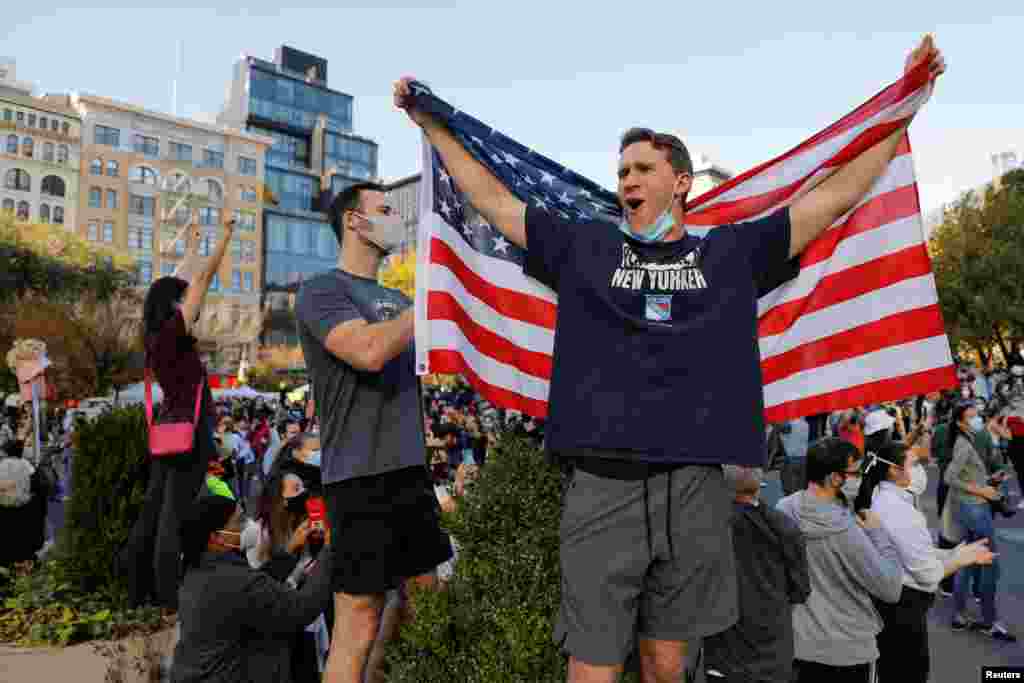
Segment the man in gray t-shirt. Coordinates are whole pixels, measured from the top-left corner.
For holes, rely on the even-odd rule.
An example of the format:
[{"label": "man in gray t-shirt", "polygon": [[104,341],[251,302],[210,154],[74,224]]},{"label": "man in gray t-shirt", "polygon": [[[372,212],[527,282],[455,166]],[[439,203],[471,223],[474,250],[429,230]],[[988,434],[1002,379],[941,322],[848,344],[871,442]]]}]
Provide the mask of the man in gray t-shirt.
[{"label": "man in gray t-shirt", "polygon": [[330,682],[374,680],[384,642],[393,638],[398,619],[380,617],[387,593],[411,581],[421,585],[434,585],[436,567],[452,556],[450,541],[440,528],[438,506],[427,470],[419,385],[413,362],[413,308],[407,296],[379,285],[375,278],[384,255],[400,244],[405,228],[387,203],[381,186],[364,182],[344,190],[330,208],[331,223],[342,247],[339,268],[314,277],[301,287],[296,306],[300,339],[312,382],[322,447],[321,468],[333,548],[337,548],[333,570],[335,601],[335,630],[324,678]]}]

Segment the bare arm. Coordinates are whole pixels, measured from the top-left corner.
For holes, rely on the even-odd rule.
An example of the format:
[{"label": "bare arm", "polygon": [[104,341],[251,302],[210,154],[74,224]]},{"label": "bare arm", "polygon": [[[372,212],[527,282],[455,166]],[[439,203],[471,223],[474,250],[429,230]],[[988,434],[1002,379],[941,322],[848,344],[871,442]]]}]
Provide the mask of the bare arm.
[{"label": "bare arm", "polygon": [[198,252],[201,234],[194,224],[187,227],[185,234],[186,238],[186,245],[184,258],[175,271],[174,276],[191,282],[192,278],[200,271],[201,265],[201,259]]},{"label": "bare arm", "polygon": [[233,234],[235,222],[231,220],[225,224],[224,233],[213,254],[201,272],[192,281],[186,291],[182,307],[182,312],[186,329],[190,334],[213,278],[218,271]]},{"label": "bare arm", "polygon": [[[844,214],[855,206],[882,174],[895,153],[901,139],[909,125],[909,121],[889,136],[835,172],[810,192],[794,202],[790,208],[791,226],[790,258],[800,254],[806,246]],[[909,71],[925,61],[930,63],[932,76],[936,77],[945,71],[944,60],[929,35],[924,38],[920,44],[908,57],[905,66],[905,71]]]},{"label": "bare arm", "polygon": [[414,330],[414,308],[410,307],[395,319],[371,324],[363,320],[352,320],[339,324],[332,329],[325,340],[325,346],[333,355],[359,370],[378,373],[391,360],[399,355],[412,342]]},{"label": "bare arm", "polygon": [[446,127],[430,115],[412,107],[411,91],[409,87],[410,78],[403,78],[395,84],[395,104],[406,111],[412,120],[423,129],[431,143],[438,151],[445,165],[456,181],[460,189],[464,191],[475,208],[483,215],[486,220],[512,242],[521,247],[526,248],[525,204],[508,191],[498,179],[482,164],[475,159],[454,137]]}]

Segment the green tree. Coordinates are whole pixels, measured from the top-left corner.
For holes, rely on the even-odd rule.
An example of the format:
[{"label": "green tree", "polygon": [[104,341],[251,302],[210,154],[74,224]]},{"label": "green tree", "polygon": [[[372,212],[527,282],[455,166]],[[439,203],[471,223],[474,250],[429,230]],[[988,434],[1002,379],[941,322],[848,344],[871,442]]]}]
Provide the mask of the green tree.
[{"label": "green tree", "polygon": [[1024,270],[1024,170],[1016,170],[1004,176],[997,187],[987,187],[982,193],[970,192],[963,195],[946,210],[942,222],[932,233],[930,245],[941,308],[954,350],[977,352],[982,361],[987,361],[992,349],[998,348],[1004,357],[1013,362],[1022,362],[1017,350],[1024,339],[1024,280],[1019,276]]}]

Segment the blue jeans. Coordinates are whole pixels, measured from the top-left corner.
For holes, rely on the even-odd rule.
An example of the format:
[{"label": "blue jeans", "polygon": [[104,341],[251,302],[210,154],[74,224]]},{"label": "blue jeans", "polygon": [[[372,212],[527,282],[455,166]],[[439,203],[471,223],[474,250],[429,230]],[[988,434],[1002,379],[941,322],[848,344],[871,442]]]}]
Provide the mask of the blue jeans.
[{"label": "blue jeans", "polygon": [[[978,591],[981,597],[982,617],[985,624],[992,624],[997,620],[995,601],[999,572],[998,559],[994,559],[991,565],[970,568],[957,572],[954,583],[954,605],[957,613],[964,613],[971,588],[972,569],[977,570]],[[952,500],[946,502],[956,506],[956,518],[965,531],[964,541],[969,543],[988,538],[991,551],[996,552],[996,547],[992,511],[988,504],[971,504],[959,503]]]}]

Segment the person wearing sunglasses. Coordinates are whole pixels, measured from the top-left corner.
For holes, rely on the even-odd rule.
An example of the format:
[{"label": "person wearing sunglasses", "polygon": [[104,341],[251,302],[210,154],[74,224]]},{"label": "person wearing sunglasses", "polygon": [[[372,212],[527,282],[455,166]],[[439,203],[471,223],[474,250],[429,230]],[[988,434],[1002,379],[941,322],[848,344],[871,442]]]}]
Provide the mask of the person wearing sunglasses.
[{"label": "person wearing sunglasses", "polygon": [[883,628],[877,638],[879,654],[878,667],[878,683],[928,683],[930,667],[927,614],[934,602],[940,581],[966,567],[991,564],[994,557],[986,538],[948,550],[941,550],[934,545],[925,515],[915,506],[915,495],[911,492],[917,458],[906,444],[889,441],[878,446],[865,457],[863,481],[854,506],[857,512],[868,509],[877,514],[882,526],[896,545],[903,576],[900,598],[894,605],[875,599],[874,604],[883,620]]}]

